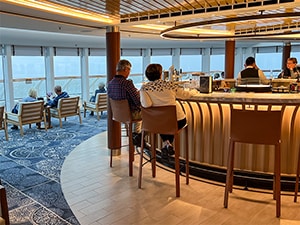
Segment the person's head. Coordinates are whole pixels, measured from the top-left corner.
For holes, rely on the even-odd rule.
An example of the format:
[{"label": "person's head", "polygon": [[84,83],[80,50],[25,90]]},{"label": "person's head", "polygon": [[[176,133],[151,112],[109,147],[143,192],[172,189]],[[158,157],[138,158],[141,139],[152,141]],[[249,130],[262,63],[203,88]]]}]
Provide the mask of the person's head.
[{"label": "person's head", "polygon": [[292,70],[293,69],[297,66],[297,62],[298,63],[296,58],[292,57],[287,59],[287,63],[286,64],[288,69]]},{"label": "person's head", "polygon": [[54,90],[57,95],[61,94],[62,93],[62,89],[60,85],[58,85],[54,87]]},{"label": "person's head", "polygon": [[149,64],[146,69],[145,72],[145,74],[148,80],[150,81],[154,81],[160,79],[162,74],[162,66],[159,64]]},{"label": "person's head", "polygon": [[36,99],[37,97],[37,91],[33,88],[31,88],[28,93],[29,96]]},{"label": "person's head", "polygon": [[253,57],[248,57],[245,62],[245,66],[255,66],[255,58]]},{"label": "person's head", "polygon": [[100,82],[98,86],[99,89],[103,89],[105,86],[106,85],[102,82]]},{"label": "person's head", "polygon": [[117,65],[116,70],[118,75],[121,75],[127,78],[129,76],[132,65],[131,64],[128,60],[123,59],[119,61]]}]

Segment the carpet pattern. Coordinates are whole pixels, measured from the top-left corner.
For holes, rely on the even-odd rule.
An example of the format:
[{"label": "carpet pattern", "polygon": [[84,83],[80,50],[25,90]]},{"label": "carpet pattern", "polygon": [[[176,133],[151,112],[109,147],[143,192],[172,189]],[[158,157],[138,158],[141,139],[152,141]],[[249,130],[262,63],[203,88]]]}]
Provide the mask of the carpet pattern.
[{"label": "carpet pattern", "polygon": [[73,117],[67,118],[67,121],[63,121],[63,128],[60,129],[58,119],[52,118],[52,128],[47,131],[43,130],[38,130],[33,124],[31,130],[28,126],[24,126],[24,136],[21,138],[19,130],[11,130],[9,126],[9,141],[5,141],[4,132],[0,132],[0,178],[7,191],[8,202],[10,214],[10,221],[12,225],[29,225],[33,224],[54,225],[80,225],[72,212],[67,203],[62,192],[60,182],[60,173],[64,160],[75,147],[85,140],[99,133],[107,130],[107,116],[105,112],[101,117],[99,122],[95,116],[88,116],[82,120],[82,124],[79,124],[78,117]]}]

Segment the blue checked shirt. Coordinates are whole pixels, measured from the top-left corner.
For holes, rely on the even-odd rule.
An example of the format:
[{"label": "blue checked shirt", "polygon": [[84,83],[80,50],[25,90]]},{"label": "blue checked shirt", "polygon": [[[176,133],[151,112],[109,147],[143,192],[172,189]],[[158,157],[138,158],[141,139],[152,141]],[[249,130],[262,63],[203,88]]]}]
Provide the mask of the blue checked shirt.
[{"label": "blue checked shirt", "polygon": [[127,79],[121,75],[117,75],[108,83],[107,92],[108,96],[114,100],[121,100],[126,99],[128,100],[131,112],[138,111],[142,110],[141,109],[140,95],[138,90],[134,85],[132,81]]}]

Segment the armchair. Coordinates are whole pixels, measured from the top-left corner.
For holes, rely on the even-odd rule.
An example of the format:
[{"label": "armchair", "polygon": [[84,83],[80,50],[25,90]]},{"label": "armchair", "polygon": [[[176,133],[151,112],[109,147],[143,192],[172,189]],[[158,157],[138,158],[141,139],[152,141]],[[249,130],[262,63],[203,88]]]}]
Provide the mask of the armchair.
[{"label": "armchair", "polygon": [[84,101],[84,117],[86,117],[86,111],[89,110],[97,113],[97,119],[100,120],[99,111],[102,114],[103,111],[107,111],[107,94],[105,93],[98,93],[96,96],[95,102],[88,102]]},{"label": "armchair", "polygon": [[4,114],[4,106],[0,106],[0,130],[4,130],[6,139],[7,141],[8,139],[7,126],[5,121]]},{"label": "armchair", "polygon": [[39,123],[43,121],[45,126],[45,130],[47,130],[46,119],[44,107],[44,102],[42,101],[36,101],[34,102],[21,102],[19,106],[19,109],[18,114],[13,113],[9,112],[6,112],[5,116],[5,120],[6,124],[10,123],[20,127],[20,133],[22,137],[24,133],[23,130],[23,125],[29,124],[30,125],[33,123]]},{"label": "armchair", "polygon": [[65,118],[66,121],[66,117],[76,116],[78,115],[80,123],[81,125],[82,121],[80,111],[79,101],[79,97],[70,97],[68,98],[63,98],[59,99],[57,108],[50,108],[50,113],[51,117],[58,118],[60,123],[60,127],[62,127],[62,118]]}]

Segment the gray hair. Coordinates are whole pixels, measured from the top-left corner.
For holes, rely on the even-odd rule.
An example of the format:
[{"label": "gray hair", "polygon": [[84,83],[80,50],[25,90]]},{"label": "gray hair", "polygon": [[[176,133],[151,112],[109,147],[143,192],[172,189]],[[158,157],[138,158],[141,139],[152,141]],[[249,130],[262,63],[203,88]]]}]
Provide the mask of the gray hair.
[{"label": "gray hair", "polygon": [[54,87],[54,91],[57,92],[61,92],[62,90],[61,86],[59,85],[58,85]]},{"label": "gray hair", "polygon": [[28,93],[29,96],[33,98],[37,98],[37,91],[33,88],[31,88]]},{"label": "gray hair", "polygon": [[127,60],[123,59],[124,60],[120,60],[117,65],[116,70],[119,71],[123,71],[127,68],[131,69],[130,68],[132,67],[131,63]]},{"label": "gray hair", "polygon": [[105,84],[102,82],[100,82],[98,86],[99,89],[101,89],[105,87]]}]

